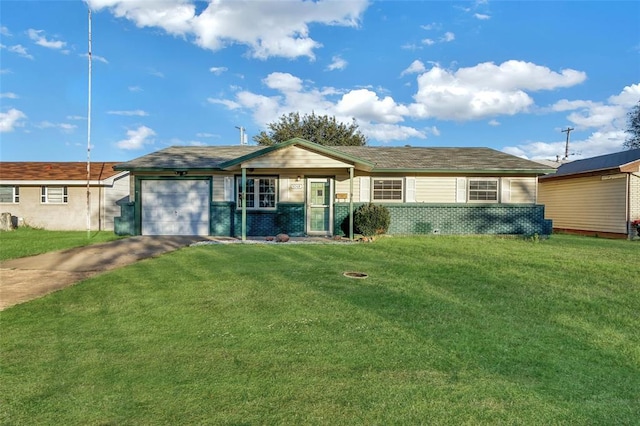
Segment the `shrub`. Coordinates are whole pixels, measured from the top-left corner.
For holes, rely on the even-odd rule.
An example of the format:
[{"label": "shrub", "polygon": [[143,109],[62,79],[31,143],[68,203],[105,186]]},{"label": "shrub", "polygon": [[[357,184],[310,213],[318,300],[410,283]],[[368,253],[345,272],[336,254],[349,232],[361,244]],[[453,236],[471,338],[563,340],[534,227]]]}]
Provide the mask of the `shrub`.
[{"label": "shrub", "polygon": [[370,203],[360,206],[354,213],[354,225],[356,232],[357,232],[365,236],[372,236],[386,233],[390,224],[390,211],[385,207]]}]

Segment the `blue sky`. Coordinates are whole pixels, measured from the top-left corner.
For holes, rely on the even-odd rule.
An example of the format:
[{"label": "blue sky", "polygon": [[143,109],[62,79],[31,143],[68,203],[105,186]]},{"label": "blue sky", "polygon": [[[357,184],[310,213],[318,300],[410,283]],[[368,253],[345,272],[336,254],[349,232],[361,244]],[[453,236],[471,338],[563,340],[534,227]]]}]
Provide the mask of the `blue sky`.
[{"label": "blue sky", "polygon": [[241,137],[236,125],[245,127],[248,140],[288,112],[327,114],[349,122],[354,117],[372,146],[486,146],[524,157],[552,159],[564,155],[566,134],[560,131],[571,126],[570,160],[623,150],[627,111],[640,100],[640,2],[591,1],[513,2],[504,1],[450,2],[337,0],[333,1],[219,0],[203,2],[176,0],[4,1],[0,4],[1,28],[0,73],[0,158],[4,161],[85,161],[87,156],[88,6],[92,9],[92,71],[91,158],[97,161],[124,161],[173,145],[237,145]]}]

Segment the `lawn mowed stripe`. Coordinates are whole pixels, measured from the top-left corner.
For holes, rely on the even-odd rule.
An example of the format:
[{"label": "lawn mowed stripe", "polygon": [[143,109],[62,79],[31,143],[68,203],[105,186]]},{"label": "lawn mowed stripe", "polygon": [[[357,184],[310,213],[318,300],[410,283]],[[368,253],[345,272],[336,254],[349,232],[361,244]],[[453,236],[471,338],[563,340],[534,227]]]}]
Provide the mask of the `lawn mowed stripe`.
[{"label": "lawn mowed stripe", "polygon": [[[119,423],[314,424],[393,423],[630,424],[640,416],[640,343],[637,330],[640,295],[636,243],[559,236],[539,243],[490,237],[384,238],[373,244],[335,245],[214,245],[187,248],[90,279],[69,289],[2,312],[0,392],[3,400],[1,423]],[[370,274],[364,281],[342,277],[343,271],[361,271]]]}]

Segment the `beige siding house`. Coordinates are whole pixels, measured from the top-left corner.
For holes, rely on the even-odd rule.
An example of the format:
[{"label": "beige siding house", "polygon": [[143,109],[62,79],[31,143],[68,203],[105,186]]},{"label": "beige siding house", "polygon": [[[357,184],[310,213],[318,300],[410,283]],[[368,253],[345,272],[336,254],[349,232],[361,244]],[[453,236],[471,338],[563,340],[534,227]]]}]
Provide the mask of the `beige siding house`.
[{"label": "beige siding house", "polygon": [[440,148],[324,146],[297,138],[270,147],[244,146],[170,147],[116,166],[116,170],[131,172],[130,202],[123,205],[120,217],[116,218],[116,233],[151,235],[182,234],[228,236],[267,236],[282,233],[293,235],[351,236],[353,232],[353,211],[365,203],[382,204],[389,209],[392,217],[389,234],[469,234],[488,233],[511,234],[548,234],[552,230],[537,199],[537,177],[553,171],[543,165],[487,148]]},{"label": "beige siding house", "polygon": [[[16,226],[29,226],[53,230],[87,230],[87,164],[80,162],[0,162],[0,211],[10,213]],[[89,190],[90,210],[90,226],[92,230],[114,231],[114,217],[120,214],[120,207],[118,203],[127,202],[130,189],[128,172],[115,172],[112,167],[117,163],[93,162],[90,168]]]},{"label": "beige siding house", "polygon": [[539,178],[539,201],[546,206],[545,211],[546,217],[553,221],[554,230],[567,232],[616,238],[632,238],[637,236],[637,231],[632,225],[632,221],[640,219],[640,149],[636,149],[567,163],[559,167],[556,173]]}]

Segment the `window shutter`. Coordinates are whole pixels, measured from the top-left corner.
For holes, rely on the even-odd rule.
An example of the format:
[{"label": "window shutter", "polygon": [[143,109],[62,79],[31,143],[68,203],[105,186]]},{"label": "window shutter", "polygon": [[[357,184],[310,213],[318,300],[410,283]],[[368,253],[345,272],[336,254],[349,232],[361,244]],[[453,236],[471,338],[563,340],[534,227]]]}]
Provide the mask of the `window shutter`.
[{"label": "window shutter", "polygon": [[462,177],[463,178],[456,178],[456,202],[459,203],[465,203],[466,201],[466,178]]},{"label": "window shutter", "polygon": [[511,180],[509,179],[502,179],[501,182],[500,188],[501,192],[501,196],[500,198],[502,203],[510,203],[511,199],[510,195],[511,193]]},{"label": "window shutter", "polygon": [[360,177],[360,202],[369,202],[370,200],[370,194],[371,190],[370,185],[371,185],[371,181],[369,177]]},{"label": "window shutter", "polygon": [[227,201],[234,201],[234,190],[233,181],[234,181],[233,177],[229,176],[225,176],[224,179],[224,200]]},{"label": "window shutter", "polygon": [[410,203],[416,202],[416,178],[414,177],[407,177],[406,180],[406,187],[405,202]]}]

